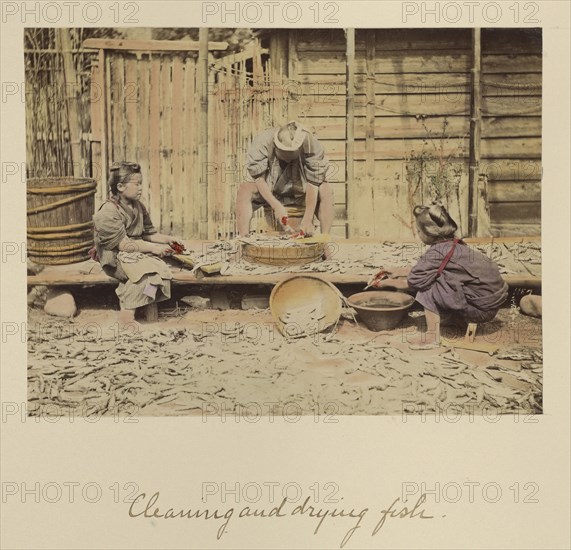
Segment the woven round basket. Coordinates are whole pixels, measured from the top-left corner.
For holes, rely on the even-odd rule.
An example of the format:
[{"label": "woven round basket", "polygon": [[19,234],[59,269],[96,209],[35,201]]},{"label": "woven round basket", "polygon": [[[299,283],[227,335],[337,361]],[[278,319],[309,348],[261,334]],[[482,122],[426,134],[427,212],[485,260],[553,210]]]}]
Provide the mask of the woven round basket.
[{"label": "woven round basket", "polygon": [[261,243],[242,243],[242,258],[250,262],[268,265],[278,266],[301,265],[320,260],[325,251],[326,243],[322,242],[297,242],[294,240],[285,240],[281,241],[272,241],[267,244]]},{"label": "woven round basket", "polygon": [[27,233],[28,241],[27,248],[28,256],[34,263],[50,265],[78,263],[89,258],[88,251],[93,245],[93,230],[94,200],[97,184],[95,180],[88,178],[60,177],[27,179]]},{"label": "woven round basket", "polygon": [[342,304],[340,292],[333,284],[316,276],[308,275],[294,275],[277,284],[272,290],[270,297],[270,310],[280,332],[287,337],[294,337],[324,331],[337,323],[341,314]]}]

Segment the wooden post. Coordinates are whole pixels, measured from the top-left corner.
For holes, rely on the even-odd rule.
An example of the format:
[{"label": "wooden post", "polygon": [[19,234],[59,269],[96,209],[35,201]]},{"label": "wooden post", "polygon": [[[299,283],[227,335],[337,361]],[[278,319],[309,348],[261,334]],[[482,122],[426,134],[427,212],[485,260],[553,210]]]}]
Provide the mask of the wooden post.
[{"label": "wooden post", "polygon": [[104,191],[104,196],[106,201],[108,192],[107,185],[107,179],[109,172],[109,167],[114,160],[113,155],[113,138],[110,134],[112,126],[111,114],[111,56],[105,51],[104,58],[104,70],[103,75],[104,87],[102,91],[105,99],[101,104],[104,109],[104,131],[102,143],[102,164],[101,168]]},{"label": "wooden post", "polygon": [[354,136],[355,132],[354,123],[354,106],[355,84],[355,28],[345,29],[346,43],[346,151],[346,171],[347,199],[348,237],[357,236],[355,230],[358,213],[354,210],[356,200],[355,193],[354,162]]},{"label": "wooden post", "polygon": [[99,50],[97,60],[92,66],[91,110],[91,125],[92,129],[91,136],[91,167],[90,176],[98,181],[98,185],[97,192],[95,196],[95,210],[106,200],[106,185],[105,170],[101,168],[106,165],[106,133],[105,82],[105,55],[104,50]]},{"label": "wooden post", "polygon": [[[216,172],[217,175],[210,179],[207,186],[208,198],[208,234],[207,239],[212,240],[217,239],[219,220],[228,214],[220,200],[220,193],[225,193],[227,189],[226,185],[222,186],[220,185],[224,176],[222,174],[222,165],[225,161],[222,151],[221,141],[223,137],[225,120],[219,116],[220,106],[219,99],[216,95],[213,101],[208,104],[209,128],[213,130],[209,133],[211,142],[208,151],[208,161],[211,166],[217,167]],[[210,71],[208,77],[208,89],[214,90],[215,79],[215,71]],[[209,53],[210,61],[214,61],[213,55]]]},{"label": "wooden post", "polygon": [[207,174],[208,152],[208,42],[208,27],[200,27],[199,32],[198,81],[200,86],[200,136],[199,161],[200,169],[199,192],[200,209],[199,232],[198,238],[203,239],[208,239],[208,187]]},{"label": "wooden post", "polygon": [[283,80],[285,80],[287,67],[287,49],[284,43],[284,30],[277,30],[277,29],[270,34],[270,44],[269,48],[270,52],[270,60],[271,66],[270,77],[272,86],[276,86],[281,85]]},{"label": "wooden post", "polygon": [[[371,202],[366,206],[370,216],[366,219],[361,216],[361,222],[365,221],[366,225],[360,232],[367,236],[381,236],[381,228],[377,225],[387,223],[381,213],[386,207],[387,195],[381,191],[377,192],[375,168],[376,168],[375,149],[375,128],[376,124],[375,115],[376,108],[375,99],[376,30],[372,29],[365,31],[366,69],[366,82],[365,87],[366,97],[365,148],[366,160],[365,158],[366,178],[364,187],[365,193],[360,192],[359,196],[366,200],[370,196]],[[378,214],[376,209],[381,210]]]},{"label": "wooden post", "polygon": [[479,28],[472,29],[472,67],[471,71],[472,77],[470,127],[470,143],[469,176],[468,203],[469,214],[468,225],[468,234],[472,237],[477,235],[478,231],[478,185],[480,160],[481,130],[481,87],[480,83],[481,69],[481,33]]},{"label": "wooden post", "polygon": [[56,32],[58,48],[61,53],[63,61],[63,71],[66,103],[68,124],[70,135],[71,154],[73,177],[82,177],[82,172],[81,133],[78,104],[79,102],[79,85],[73,61],[71,39],[69,34],[71,30],[64,28],[57,28]]},{"label": "wooden post", "polygon": [[[288,34],[288,79],[290,82],[296,79],[298,67],[298,55],[297,51],[298,35],[296,29],[289,29]],[[299,103],[301,99],[301,94],[300,96],[291,98],[288,104],[288,120],[297,120],[300,114]],[[294,85],[291,90],[297,90]]]}]

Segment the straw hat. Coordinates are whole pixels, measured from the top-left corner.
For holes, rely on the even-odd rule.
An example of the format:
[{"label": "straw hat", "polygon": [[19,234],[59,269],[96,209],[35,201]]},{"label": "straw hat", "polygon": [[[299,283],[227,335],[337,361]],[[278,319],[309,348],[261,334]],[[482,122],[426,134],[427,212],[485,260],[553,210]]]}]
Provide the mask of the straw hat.
[{"label": "straw hat", "polygon": [[306,138],[306,134],[307,130],[305,128],[295,121],[291,121],[279,128],[274,135],[274,144],[277,149],[284,152],[296,152],[301,149]]}]

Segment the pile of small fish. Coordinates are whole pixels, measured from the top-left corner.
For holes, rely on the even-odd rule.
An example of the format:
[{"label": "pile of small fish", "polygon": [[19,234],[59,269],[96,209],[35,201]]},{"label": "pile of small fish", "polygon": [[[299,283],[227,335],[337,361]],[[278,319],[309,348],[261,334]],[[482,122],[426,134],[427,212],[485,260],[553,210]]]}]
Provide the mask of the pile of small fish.
[{"label": "pile of small fish", "polygon": [[[368,275],[382,267],[395,268],[413,265],[427,249],[426,245],[415,243],[396,243],[387,241],[379,243],[348,243],[341,241],[332,241],[326,244],[328,259],[303,265],[286,267],[259,265],[243,261],[232,263],[227,275],[239,275],[244,274],[263,275],[288,271],[316,273],[331,273],[361,275]],[[541,251],[539,243],[531,242],[507,244],[494,242],[487,244],[468,244],[484,254],[497,264],[502,274],[509,275],[535,273],[536,270],[530,270],[530,265],[541,265]],[[247,238],[247,242],[280,245],[288,241],[288,237],[279,237],[260,235]],[[229,261],[235,254],[236,244],[225,243],[227,254],[223,261]]]},{"label": "pile of small fish", "polygon": [[[302,414],[332,414],[345,415],[422,414],[444,410],[487,415],[516,412],[537,413],[542,412],[542,354],[539,349],[513,344],[502,346],[502,352],[495,356],[474,352],[472,356],[446,347],[436,354],[409,351],[399,343],[402,333],[393,330],[390,340],[383,334],[373,335],[367,331],[350,331],[351,339],[342,336],[339,331],[329,338],[322,334],[293,339],[284,337],[271,326],[269,314],[258,312],[248,324],[221,324],[216,333],[193,328],[147,329],[143,332],[105,335],[95,328],[86,326],[82,331],[72,323],[58,320],[43,325],[28,324],[28,407],[31,415],[143,415],[152,416],[202,414],[206,411],[238,412],[250,403],[275,403],[283,407],[289,404]],[[308,313],[312,321],[321,315],[317,308]],[[474,356],[485,357],[485,362],[472,362]]]},{"label": "pile of small fish", "polygon": [[282,333],[287,337],[293,337],[297,338],[301,337],[314,335],[320,332],[321,327],[321,322],[325,317],[325,313],[323,310],[323,302],[317,304],[313,303],[296,308],[292,308],[280,316],[280,320],[284,325]]}]

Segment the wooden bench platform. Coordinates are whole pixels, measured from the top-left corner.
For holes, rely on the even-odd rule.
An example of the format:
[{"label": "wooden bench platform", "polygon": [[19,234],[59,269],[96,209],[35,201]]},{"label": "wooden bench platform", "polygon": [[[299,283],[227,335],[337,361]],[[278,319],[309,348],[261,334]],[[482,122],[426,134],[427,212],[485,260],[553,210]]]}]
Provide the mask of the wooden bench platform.
[{"label": "wooden bench platform", "polygon": [[[369,275],[344,273],[310,272],[298,271],[294,266],[287,270],[269,274],[214,275],[196,278],[190,269],[174,266],[170,268],[173,274],[173,285],[274,285],[295,273],[304,273],[316,275],[336,285],[365,285],[373,271]],[[27,276],[27,284],[31,286],[39,285],[52,286],[68,286],[83,285],[87,286],[106,285],[117,285],[117,280],[106,275],[97,263],[89,260],[81,263],[58,266],[46,266],[39,274]],[[541,277],[530,273],[522,266],[520,273],[505,275],[504,280],[512,287],[540,288],[541,284]],[[468,243],[479,242],[501,242],[500,239],[467,239]],[[501,239],[508,242],[533,241],[533,238],[518,238],[508,239]],[[364,240],[346,240],[343,244],[371,242]],[[383,267],[390,270],[390,266]]]},{"label": "wooden bench platform", "polygon": [[[61,266],[55,267],[50,266],[37,275],[31,275],[27,277],[27,285],[32,286],[38,285],[53,286],[69,286],[82,285],[86,286],[109,285],[117,284],[117,280],[107,276],[105,273],[85,274],[70,269],[62,270]],[[179,285],[274,285],[292,275],[295,271],[263,275],[251,275],[227,276],[213,275],[198,279],[189,271],[178,272],[173,271],[173,284]],[[308,273],[315,275],[336,285],[340,284],[347,285],[352,284],[365,286],[368,280],[368,276],[345,274],[331,274],[320,272],[322,273]],[[522,287],[537,288],[541,286],[541,281],[540,277],[524,276],[510,276],[503,277],[507,284],[512,287]]]}]

